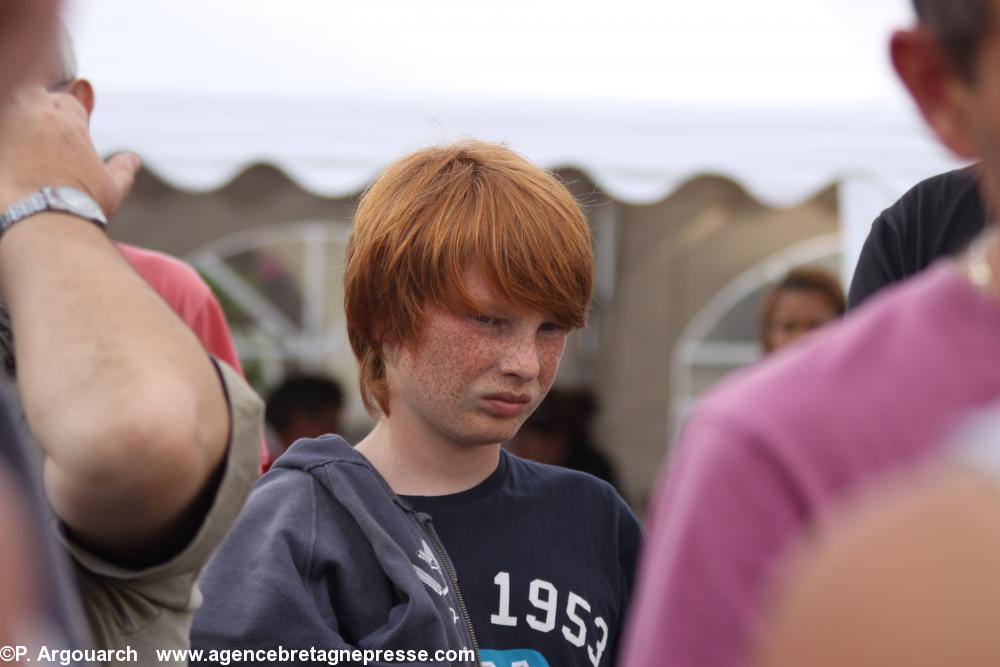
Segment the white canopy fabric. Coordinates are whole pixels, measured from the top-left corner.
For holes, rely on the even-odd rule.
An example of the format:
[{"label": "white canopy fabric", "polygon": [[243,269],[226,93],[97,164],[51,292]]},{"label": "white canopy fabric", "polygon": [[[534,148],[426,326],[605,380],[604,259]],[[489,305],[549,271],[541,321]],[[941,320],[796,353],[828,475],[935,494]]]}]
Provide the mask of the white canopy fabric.
[{"label": "white canopy fabric", "polygon": [[677,185],[697,175],[710,173],[728,176],[771,205],[790,206],[843,178],[863,178],[893,192],[953,163],[909,113],[873,109],[816,110],[723,108],[667,108],[594,104],[569,107],[536,104],[528,108],[510,102],[398,100],[349,100],[326,96],[160,96],[100,93],[92,128],[98,143],[105,151],[137,150],[156,173],[180,188],[205,191],[220,187],[253,163],[269,163],[281,168],[304,188],[326,196],[343,196],[360,190],[385,165],[405,151],[428,144],[469,136],[505,142],[546,167],[579,167],[615,199],[638,204],[655,202],[670,194]]},{"label": "white canopy fabric", "polygon": [[886,54],[889,29],[910,20],[907,0],[660,0],[575,0],[423,0],[282,0],[95,0],[70,6],[66,20],[76,41],[81,73],[95,83],[98,101],[92,129],[102,151],[136,150],[155,173],[179,188],[202,191],[220,187],[253,163],[275,164],[305,189],[331,197],[357,192],[390,160],[415,147],[465,136],[502,141],[546,167],[579,167],[613,198],[632,203],[651,203],[668,195],[681,183],[705,172],[729,176],[765,203],[793,205],[834,182],[864,184],[842,189],[851,257],[877,211],[915,182],[956,164],[929,137],[890,72]]}]

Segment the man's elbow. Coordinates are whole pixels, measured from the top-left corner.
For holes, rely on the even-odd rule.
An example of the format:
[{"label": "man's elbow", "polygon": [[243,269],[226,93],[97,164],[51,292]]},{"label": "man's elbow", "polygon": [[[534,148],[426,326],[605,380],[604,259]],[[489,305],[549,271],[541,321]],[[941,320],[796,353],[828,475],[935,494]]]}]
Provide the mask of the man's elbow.
[{"label": "man's elbow", "polygon": [[85,425],[78,424],[50,437],[73,439],[72,445],[44,447],[50,455],[46,467],[47,484],[54,507],[77,507],[87,514],[87,509],[120,505],[135,515],[167,513],[183,511],[199,494],[212,477],[225,455],[228,436],[228,415],[224,399],[202,406],[190,393],[170,391],[160,387],[140,396],[132,397],[102,414],[89,414]]}]

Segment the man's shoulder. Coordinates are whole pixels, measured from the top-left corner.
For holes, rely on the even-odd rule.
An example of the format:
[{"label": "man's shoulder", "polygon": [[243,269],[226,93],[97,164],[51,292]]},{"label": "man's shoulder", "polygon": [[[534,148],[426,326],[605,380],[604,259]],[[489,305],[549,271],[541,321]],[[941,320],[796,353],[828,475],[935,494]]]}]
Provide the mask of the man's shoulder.
[{"label": "man's shoulder", "polygon": [[[781,430],[822,433],[821,424],[859,419],[859,425],[872,421],[863,419],[864,414],[852,415],[853,410],[863,410],[869,416],[887,401],[893,401],[910,389],[903,381],[907,378],[933,375],[943,364],[950,342],[945,330],[969,330],[975,326],[955,311],[975,297],[949,267],[942,264],[887,290],[842,321],[826,328],[800,343],[734,375],[702,401],[692,419],[693,423],[724,423],[736,436],[763,437]],[[815,443],[823,438],[811,437],[804,439]]]},{"label": "man's shoulder", "polygon": [[980,174],[980,166],[977,164],[931,176],[917,183],[901,197],[900,202],[913,202],[921,200],[931,200],[943,197],[946,201],[958,196],[978,197],[977,184]]},{"label": "man's shoulder", "polygon": [[957,225],[961,228],[981,228],[985,222],[985,211],[977,187],[980,170],[979,165],[972,165],[930,177],[916,184],[882,214],[879,218],[901,235],[916,233],[916,228],[927,227],[931,232],[940,233],[943,228]]},{"label": "man's shoulder", "polygon": [[940,265],[879,295],[838,325],[738,376],[702,402],[684,427],[673,470],[684,469],[684,479],[703,479],[698,488],[720,489],[735,484],[745,493],[773,494],[777,488],[793,489],[802,503],[816,503],[856,484],[926,458],[939,448],[956,422],[971,411],[994,403],[1000,390],[1000,367],[987,361],[995,357],[995,332],[1000,330],[1000,308],[974,291],[951,266]]}]

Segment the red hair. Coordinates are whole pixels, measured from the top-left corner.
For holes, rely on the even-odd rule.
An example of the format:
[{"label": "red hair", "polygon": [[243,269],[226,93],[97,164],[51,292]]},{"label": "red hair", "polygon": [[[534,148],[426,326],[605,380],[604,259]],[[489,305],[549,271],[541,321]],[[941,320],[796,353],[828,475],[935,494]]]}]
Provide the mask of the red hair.
[{"label": "red hair", "polygon": [[590,230],[582,211],[568,190],[554,177],[504,146],[476,140],[419,150],[391,164],[361,198],[348,244],[344,284],[347,325],[351,346],[359,362],[361,395],[370,412],[376,403],[384,414],[390,413],[381,343],[386,337],[406,345],[418,342],[426,306],[432,304],[454,312],[475,312],[476,306],[463,287],[464,270],[473,265],[484,273],[497,295],[511,306],[545,313],[569,328],[583,328],[593,288],[593,256]]}]

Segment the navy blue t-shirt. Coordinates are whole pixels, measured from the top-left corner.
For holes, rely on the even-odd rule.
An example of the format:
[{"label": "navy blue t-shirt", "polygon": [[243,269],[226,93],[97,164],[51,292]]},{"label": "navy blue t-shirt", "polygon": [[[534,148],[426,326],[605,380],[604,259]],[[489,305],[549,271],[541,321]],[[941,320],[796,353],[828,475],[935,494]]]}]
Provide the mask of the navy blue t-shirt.
[{"label": "navy blue t-shirt", "polygon": [[432,497],[403,497],[419,511],[429,514],[457,573],[458,583],[476,632],[484,667],[608,667],[614,664],[643,536],[639,522],[612,486],[584,473],[527,461],[502,451],[498,468],[486,481],[463,493]]}]

